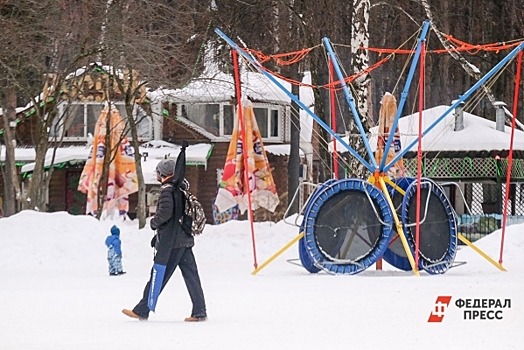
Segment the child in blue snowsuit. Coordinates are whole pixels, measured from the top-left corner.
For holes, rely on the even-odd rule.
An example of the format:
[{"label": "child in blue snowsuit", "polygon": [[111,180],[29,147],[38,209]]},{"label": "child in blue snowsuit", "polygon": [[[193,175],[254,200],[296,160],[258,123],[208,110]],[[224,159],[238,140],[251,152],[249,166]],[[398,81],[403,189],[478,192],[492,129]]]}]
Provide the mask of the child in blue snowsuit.
[{"label": "child in blue snowsuit", "polygon": [[111,234],[106,239],[105,243],[108,248],[108,254],[107,258],[109,263],[109,275],[112,276],[120,275],[125,273],[122,266],[122,260],[121,241],[119,237],[120,232],[119,228],[115,225],[113,225],[110,230]]}]

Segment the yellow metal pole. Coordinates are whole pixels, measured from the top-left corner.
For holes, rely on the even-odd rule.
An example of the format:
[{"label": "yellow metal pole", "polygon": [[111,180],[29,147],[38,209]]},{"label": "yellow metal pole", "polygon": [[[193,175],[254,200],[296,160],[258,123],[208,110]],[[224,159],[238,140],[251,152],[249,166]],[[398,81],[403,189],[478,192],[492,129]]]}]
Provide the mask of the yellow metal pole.
[{"label": "yellow metal pole", "polygon": [[503,271],[507,271],[502,265],[490,257],[470,241],[461,234],[459,232],[458,237],[461,241],[467,245],[483,257],[500,270]]},{"label": "yellow metal pole", "polygon": [[414,274],[418,276],[420,275],[418,268],[415,264],[413,256],[409,247],[400,222],[393,203],[390,197],[383,177],[381,175],[378,179],[381,186],[382,190],[391,209],[395,223],[397,232],[401,241],[407,257],[412,268]]},{"label": "yellow metal pole", "polygon": [[268,265],[285,251],[304,236],[304,235],[303,231],[300,234],[289,242],[272,256],[267,260],[259,266],[255,268],[255,270],[251,273],[254,275],[258,274],[257,273]]},{"label": "yellow metal pole", "polygon": [[405,195],[405,191],[401,188],[388,177],[384,177],[384,181],[394,188],[395,190],[404,196]]}]

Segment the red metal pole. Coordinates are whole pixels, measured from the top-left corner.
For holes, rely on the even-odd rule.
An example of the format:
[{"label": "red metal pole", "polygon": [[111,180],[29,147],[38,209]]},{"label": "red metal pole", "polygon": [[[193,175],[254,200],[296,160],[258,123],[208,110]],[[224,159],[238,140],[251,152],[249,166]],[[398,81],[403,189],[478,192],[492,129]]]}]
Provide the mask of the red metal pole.
[{"label": "red metal pole", "polygon": [[425,81],[424,77],[425,73],[425,41],[421,45],[420,66],[420,74],[419,83],[420,87],[419,96],[419,119],[418,138],[417,161],[417,175],[416,216],[416,224],[415,247],[415,254],[414,258],[415,262],[415,266],[418,270],[419,258],[420,225],[421,189],[422,159],[422,116],[424,108],[424,85]]},{"label": "red metal pole", "polygon": [[248,217],[250,222],[250,226],[252,239],[252,244],[255,270],[258,267],[256,251],[256,247],[254,229],[251,195],[251,191],[249,186],[248,169],[248,164],[246,144],[246,140],[245,123],[243,111],[241,89],[241,83],[238,62],[238,53],[233,49],[232,54],[234,69],[235,88],[237,100],[237,113],[239,120],[239,128],[241,132],[242,142],[243,166],[244,169],[243,174],[243,190],[244,194],[247,194],[248,200]]},{"label": "red metal pole", "polygon": [[508,156],[508,164],[506,176],[506,186],[504,207],[501,237],[500,253],[499,260],[499,264],[502,264],[503,260],[503,251],[505,236],[505,232],[507,217],[507,210],[509,198],[510,186],[510,181],[512,169],[513,157],[513,151],[514,133],[516,125],[517,107],[518,106],[519,90],[521,75],[522,59],[523,53],[522,51],[518,54],[517,63],[517,67],[515,83],[514,100],[512,114],[513,114],[512,121],[509,155]]}]

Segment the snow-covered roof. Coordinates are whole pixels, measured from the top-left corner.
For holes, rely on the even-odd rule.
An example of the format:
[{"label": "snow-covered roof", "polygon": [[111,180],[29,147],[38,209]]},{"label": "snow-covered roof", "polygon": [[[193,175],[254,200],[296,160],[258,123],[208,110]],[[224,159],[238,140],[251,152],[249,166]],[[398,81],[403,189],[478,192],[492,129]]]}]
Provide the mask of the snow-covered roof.
[{"label": "snow-covered roof", "polygon": [[[470,113],[464,112],[464,128],[459,131],[454,131],[455,123],[454,113],[451,112],[422,138],[422,151],[426,152],[433,151],[494,151],[509,150],[510,144],[511,128],[506,126],[504,132],[496,130],[496,123]],[[419,112],[399,118],[399,129],[401,136],[401,144],[403,148],[408,147],[418,136]],[[422,114],[422,128],[423,132],[448,110],[449,106],[442,105],[424,110]],[[524,132],[516,129],[513,146],[514,150],[524,150]],[[378,126],[370,129],[369,141],[372,151],[376,151]],[[339,143],[337,143],[337,150],[341,151],[345,148]],[[411,151],[416,151],[416,143]]]},{"label": "snow-covered roof", "polygon": [[[143,155],[141,164],[145,182],[147,184],[156,184],[155,168],[159,161],[163,159],[176,159],[180,151],[180,146],[163,141],[156,140],[143,144],[140,148],[140,154]],[[54,165],[66,162],[72,163],[77,162],[81,163],[85,162],[89,154],[89,147],[81,146],[73,146],[67,147],[57,148],[54,161]],[[207,160],[211,153],[213,145],[201,143],[200,144],[190,145],[186,150],[186,164],[191,165],[200,165],[207,166]],[[15,160],[23,162],[31,162],[22,166],[21,173],[33,172],[34,168],[35,152],[34,148],[15,148]],[[46,155],[45,166],[50,166],[52,157],[53,150],[49,150]],[[0,152],[0,161],[5,161],[5,148],[2,148],[2,152]]]},{"label": "snow-covered roof", "polygon": [[[270,153],[279,156],[285,155],[289,155],[290,153],[290,144],[281,144],[277,145],[265,145],[264,148],[267,153]],[[299,152],[300,156],[304,156],[304,152],[300,149]]]},{"label": "snow-covered roof", "polygon": [[[154,140],[143,144],[140,148],[140,153],[144,156],[146,152],[148,157],[143,157],[141,163],[145,184],[157,184],[155,169],[159,161],[163,159],[176,159],[180,151],[181,147],[161,140]],[[213,146],[210,144],[199,143],[201,144],[190,145],[186,150],[186,165],[202,165],[207,167],[207,160],[211,153]]]},{"label": "snow-covered roof", "polygon": [[[180,89],[158,89],[148,93],[148,98],[152,100],[169,100],[175,102],[197,103],[208,102],[230,101],[235,95],[235,86],[233,76],[219,71],[215,71],[194,79],[187,85]],[[242,94],[253,100],[264,101],[283,104],[289,104],[290,98],[270,82],[268,78],[257,72],[246,71],[241,74],[242,88]],[[289,88],[290,84],[281,80],[281,83]]]},{"label": "snow-covered roof", "polygon": [[[31,103],[26,106],[24,107],[18,107],[15,109],[15,113],[17,114],[25,110],[33,104]],[[2,114],[4,113],[2,108],[0,108],[0,115],[4,115]]]},{"label": "snow-covered roof", "polygon": [[[192,80],[189,84],[182,88],[176,89],[161,88],[147,93],[148,98],[152,101],[161,101],[166,100],[178,103],[208,103],[226,101],[230,101],[235,95],[235,86],[233,76],[222,72],[213,63],[209,63],[201,76]],[[241,77],[242,95],[256,101],[288,105],[291,103],[291,98],[265,76],[258,72],[249,71],[244,68],[241,73]],[[311,142],[313,123],[313,119],[304,111],[300,110],[301,130],[301,139],[307,142]],[[312,110],[314,102],[313,90],[308,86],[302,85],[299,92],[301,101]],[[277,77],[274,78],[291,93],[291,84]],[[311,84],[311,72],[305,72],[302,82],[305,84]]]},{"label": "snow-covered roof", "polygon": [[66,76],[66,80],[75,78],[80,77],[94,68],[98,68],[103,70],[109,74],[117,77],[120,79],[125,79],[126,75],[123,69],[118,69],[111,65],[105,65],[101,62],[91,62],[85,66],[81,67],[70,73]]}]

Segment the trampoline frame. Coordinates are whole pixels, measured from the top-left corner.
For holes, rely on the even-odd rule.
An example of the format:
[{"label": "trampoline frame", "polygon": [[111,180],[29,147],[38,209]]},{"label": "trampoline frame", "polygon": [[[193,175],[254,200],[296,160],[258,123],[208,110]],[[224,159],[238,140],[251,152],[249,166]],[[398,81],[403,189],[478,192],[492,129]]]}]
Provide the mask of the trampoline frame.
[{"label": "trampoline frame", "polygon": [[[420,184],[420,189],[427,189],[437,197],[443,206],[447,217],[447,221],[449,229],[449,237],[448,248],[444,256],[438,261],[432,261],[423,256],[423,254],[419,254],[419,267],[431,274],[441,274],[446,272],[452,265],[456,255],[458,243],[457,220],[454,210],[442,187],[432,180],[427,178],[422,178]],[[401,217],[405,234],[412,250],[415,251],[415,240],[411,228],[417,223],[409,223],[409,213],[410,201],[416,194],[418,180],[414,179],[407,188],[402,202]],[[430,197],[428,194],[428,205]]]},{"label": "trampoline frame", "polygon": [[[319,189],[315,196],[310,198],[310,204],[304,215],[304,220],[302,226],[304,234],[303,241],[303,248],[298,247],[301,254],[301,261],[304,257],[309,268],[305,267],[310,271],[311,267],[309,260],[312,262],[312,266],[332,274],[356,274],[366,269],[377,261],[381,257],[388,246],[392,230],[393,214],[382,191],[371,183],[358,179],[344,179],[333,181]],[[353,262],[340,263],[343,261],[337,259],[328,259],[319,247],[314,233],[317,216],[323,204],[333,196],[343,191],[352,190],[363,192],[368,196],[375,211],[379,209],[382,216],[382,231],[376,245],[365,255],[361,258]]]}]

